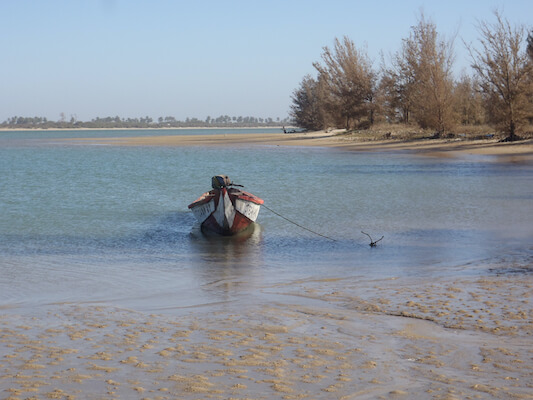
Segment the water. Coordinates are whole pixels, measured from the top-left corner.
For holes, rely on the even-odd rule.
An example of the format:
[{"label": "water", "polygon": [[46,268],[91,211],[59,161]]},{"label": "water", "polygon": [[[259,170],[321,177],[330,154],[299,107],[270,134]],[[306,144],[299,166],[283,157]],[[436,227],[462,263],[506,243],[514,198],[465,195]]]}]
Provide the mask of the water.
[{"label": "water", "polygon": [[[47,132],[45,137],[12,134],[0,140],[0,307],[22,309],[57,303],[103,303],[146,311],[168,312],[224,302],[243,302],[265,293],[270,286],[296,280],[352,276],[370,279],[399,276],[449,276],[519,270],[530,271],[533,254],[533,166],[529,164],[507,164],[475,159],[439,159],[387,153],[357,153],[321,148],[262,146],[238,147],[133,147],[105,146],[53,141],[58,136]],[[253,233],[245,238],[204,237],[187,206],[210,187],[210,176],[223,173],[264,199],[269,208],[310,229],[336,240],[329,240],[305,231],[263,208]],[[368,246],[369,239],[361,231],[369,233],[375,240],[385,236],[375,249]],[[116,131],[100,131],[98,135],[116,136]]]},{"label": "water", "polygon": [[40,139],[92,138],[127,137],[140,137],[166,135],[203,135],[220,134],[281,133],[283,129],[277,128],[242,128],[238,129],[232,128],[197,128],[193,129],[173,128],[167,129],[116,129],[108,130],[104,129],[98,130],[86,130],[82,129],[70,130],[65,129],[59,130],[30,130],[8,131],[0,131],[0,140],[6,143],[9,139],[12,143],[27,143],[29,138],[34,142]]}]

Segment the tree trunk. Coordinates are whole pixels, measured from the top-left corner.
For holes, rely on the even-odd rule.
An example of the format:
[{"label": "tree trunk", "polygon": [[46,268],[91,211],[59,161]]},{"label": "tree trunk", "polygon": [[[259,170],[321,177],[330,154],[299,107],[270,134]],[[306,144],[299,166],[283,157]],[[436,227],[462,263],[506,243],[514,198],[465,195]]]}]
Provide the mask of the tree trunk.
[{"label": "tree trunk", "polygon": [[515,124],[514,120],[511,120],[509,126],[509,136],[504,139],[501,140],[501,142],[511,142],[521,140],[521,139],[517,134],[516,136],[516,131]]},{"label": "tree trunk", "polygon": [[509,135],[509,141],[514,141],[518,138],[517,137],[515,133],[515,125],[514,120],[511,120],[510,124]]}]

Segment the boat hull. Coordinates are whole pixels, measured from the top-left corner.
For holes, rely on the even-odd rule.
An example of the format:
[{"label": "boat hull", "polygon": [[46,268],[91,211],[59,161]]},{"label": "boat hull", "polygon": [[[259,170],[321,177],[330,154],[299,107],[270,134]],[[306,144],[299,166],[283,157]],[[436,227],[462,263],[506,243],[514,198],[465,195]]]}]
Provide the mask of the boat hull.
[{"label": "boat hull", "polygon": [[198,221],[200,222],[202,229],[211,231],[221,235],[234,235],[246,229],[256,220],[259,213],[260,207],[263,203],[262,199],[249,193],[233,188],[225,188],[215,189],[205,193],[188,206],[193,212]]}]

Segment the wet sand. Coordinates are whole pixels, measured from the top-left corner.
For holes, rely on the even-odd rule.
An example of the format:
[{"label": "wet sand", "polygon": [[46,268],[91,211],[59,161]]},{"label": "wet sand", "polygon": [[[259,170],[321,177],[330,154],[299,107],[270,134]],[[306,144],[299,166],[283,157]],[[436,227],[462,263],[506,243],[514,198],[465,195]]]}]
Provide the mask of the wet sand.
[{"label": "wet sand", "polygon": [[60,304],[43,307],[42,312],[19,313],[15,310],[4,310],[0,319],[0,397],[4,399],[131,399],[396,399],[530,399],[533,387],[532,306],[533,280],[530,274],[519,273],[455,279],[403,278],[369,281],[357,277],[294,281],[263,288],[264,300],[253,304],[228,303],[197,308],[175,314],[153,315],[101,305],[79,304]]}]

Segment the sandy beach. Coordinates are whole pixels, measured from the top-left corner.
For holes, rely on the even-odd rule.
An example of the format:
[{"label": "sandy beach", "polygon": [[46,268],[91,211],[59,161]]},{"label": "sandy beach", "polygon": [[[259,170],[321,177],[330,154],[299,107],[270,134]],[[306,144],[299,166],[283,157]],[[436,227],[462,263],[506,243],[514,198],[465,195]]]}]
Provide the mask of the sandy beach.
[{"label": "sandy beach", "polygon": [[[55,303],[34,307],[0,304],[0,400],[37,399],[433,399],[437,400],[482,399],[533,399],[533,278],[530,258],[522,261],[483,266],[483,272],[454,276],[421,277],[407,274],[385,279],[373,279],[355,274],[316,279],[289,280],[274,284],[261,283],[253,300],[231,300],[191,307],[178,307],[153,314],[97,303]],[[64,140],[94,144],[129,146],[320,146],[352,151],[407,152],[421,156],[442,157],[487,157],[498,162],[533,162],[533,141],[500,144],[495,140],[464,141],[460,140],[366,140],[324,132],[290,134],[249,134],[71,139]],[[216,283],[219,290],[230,294],[239,281],[219,279]]]},{"label": "sandy beach", "polygon": [[475,140],[451,139],[425,139],[409,140],[369,138],[363,139],[355,135],[344,135],[337,132],[316,131],[318,132],[283,134],[260,134],[248,133],[217,135],[165,135],[145,137],[132,137],[72,139],[78,141],[87,141],[93,143],[113,145],[144,146],[242,146],[257,145],[284,146],[307,146],[330,147],[353,151],[381,151],[410,152],[422,155],[441,157],[454,157],[470,155],[495,156],[501,161],[525,161],[533,159],[533,139],[526,140],[513,143],[500,143],[497,139]]}]

